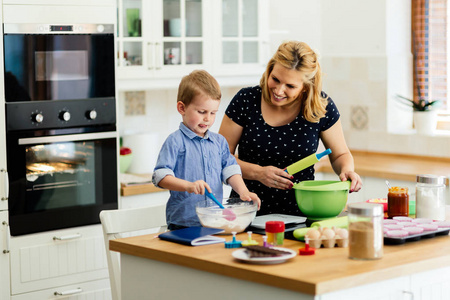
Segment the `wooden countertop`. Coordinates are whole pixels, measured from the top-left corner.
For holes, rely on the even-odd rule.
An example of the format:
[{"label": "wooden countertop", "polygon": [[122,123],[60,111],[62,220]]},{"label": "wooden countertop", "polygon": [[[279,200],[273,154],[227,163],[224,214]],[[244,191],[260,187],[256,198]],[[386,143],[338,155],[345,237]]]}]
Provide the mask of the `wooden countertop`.
[{"label": "wooden countertop", "polygon": [[165,191],[166,190],[155,186],[151,182],[152,174],[120,174],[121,186],[121,196],[128,196]]},{"label": "wooden countertop", "polygon": [[[311,256],[297,256],[284,263],[275,265],[256,265],[239,262],[233,259],[231,254],[235,249],[226,249],[223,244],[217,244],[193,247],[178,244],[157,239],[157,235],[146,235],[110,241],[110,250],[132,255],[218,274],[313,295],[318,295],[411,274],[443,267],[450,265],[450,236],[442,236],[394,246],[384,246],[384,255],[382,259],[370,261],[360,261],[348,259],[348,248],[321,248],[316,250],[316,254]],[[297,251],[301,247],[305,247],[301,241],[285,240],[284,247]],[[247,234],[243,233],[236,236],[239,241],[247,239]],[[253,235],[253,238],[262,244],[262,235]],[[231,240],[231,236],[225,236],[227,240]]]},{"label": "wooden countertop", "polygon": [[[359,151],[352,150],[352,154],[354,159],[355,170],[360,176],[364,176],[400,180],[415,182],[417,174],[429,174],[445,176],[450,176],[450,158],[443,158],[423,156],[404,155],[400,154],[383,153]],[[315,165],[316,172],[321,172],[334,173],[327,156]]]}]

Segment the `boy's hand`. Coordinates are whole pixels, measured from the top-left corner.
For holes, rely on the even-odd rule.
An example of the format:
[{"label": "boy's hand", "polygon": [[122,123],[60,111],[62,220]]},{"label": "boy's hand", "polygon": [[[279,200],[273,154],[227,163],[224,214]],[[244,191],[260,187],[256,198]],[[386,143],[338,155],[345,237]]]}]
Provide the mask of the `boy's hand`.
[{"label": "boy's hand", "polygon": [[205,187],[209,192],[212,192],[210,187],[209,186],[205,181],[201,180],[198,180],[194,182],[189,182],[187,186],[186,191],[189,193],[199,194],[204,195],[205,191]]},{"label": "boy's hand", "polygon": [[247,192],[240,195],[240,199],[244,201],[252,201],[258,205],[258,210],[259,210],[261,205],[261,201],[258,196],[254,193],[251,192]]}]

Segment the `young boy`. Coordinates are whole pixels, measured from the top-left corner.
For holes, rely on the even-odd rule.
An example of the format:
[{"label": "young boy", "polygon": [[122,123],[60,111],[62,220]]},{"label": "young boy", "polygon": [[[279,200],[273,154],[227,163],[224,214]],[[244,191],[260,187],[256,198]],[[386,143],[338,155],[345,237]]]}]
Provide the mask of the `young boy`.
[{"label": "young boy", "polygon": [[195,211],[196,202],[205,199],[205,188],[214,194],[219,201],[223,198],[222,182],[229,184],[240,196],[242,200],[257,202],[259,207],[261,202],[256,194],[249,192],[241,176],[241,170],[234,157],[229,151],[228,144],[224,137],[208,130],[214,123],[221,99],[221,93],[219,84],[209,73],[203,70],[197,70],[182,78],[178,91],[177,100],[177,109],[182,118],[179,129],[170,135],[163,144],[153,174],[153,183],[157,186],[170,190],[170,197],[167,204],[166,217],[169,230],[201,225]]}]

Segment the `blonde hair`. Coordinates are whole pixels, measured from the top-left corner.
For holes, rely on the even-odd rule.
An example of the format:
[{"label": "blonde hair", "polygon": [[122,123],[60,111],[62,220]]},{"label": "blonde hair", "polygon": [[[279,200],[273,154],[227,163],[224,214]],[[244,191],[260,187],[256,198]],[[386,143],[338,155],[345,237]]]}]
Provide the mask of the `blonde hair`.
[{"label": "blonde hair", "polygon": [[260,81],[260,85],[262,90],[262,98],[268,103],[270,103],[270,92],[267,85],[269,77],[276,63],[282,65],[283,67],[301,72],[303,87],[303,91],[299,96],[298,101],[302,101],[302,114],[305,119],[310,122],[319,122],[320,118],[324,117],[326,112],[327,100],[321,96],[322,88],[322,75],[320,66],[317,55],[306,43],[295,41],[288,41],[281,44],[269,62],[265,71]]},{"label": "blonde hair", "polygon": [[183,77],[179,85],[177,97],[177,102],[179,101],[183,103],[187,106],[190,104],[194,97],[202,93],[210,97],[215,100],[221,100],[221,92],[220,87],[216,79],[207,72],[203,70],[193,70],[190,74]]}]

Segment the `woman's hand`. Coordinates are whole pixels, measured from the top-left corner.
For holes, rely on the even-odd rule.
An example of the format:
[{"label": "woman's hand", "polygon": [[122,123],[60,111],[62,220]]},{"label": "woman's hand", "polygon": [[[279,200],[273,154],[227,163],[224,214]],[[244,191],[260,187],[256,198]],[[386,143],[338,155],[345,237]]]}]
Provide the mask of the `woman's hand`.
[{"label": "woman's hand", "polygon": [[339,177],[341,181],[345,181],[349,180],[351,181],[350,192],[358,192],[362,187],[362,181],[360,177],[357,173],[353,171],[348,171],[350,172],[341,173],[339,176]]},{"label": "woman's hand", "polygon": [[292,181],[291,181],[294,177],[286,172],[282,169],[272,166],[265,166],[260,169],[258,176],[258,180],[265,185],[272,188],[282,189],[283,190],[292,189],[293,185]]}]

